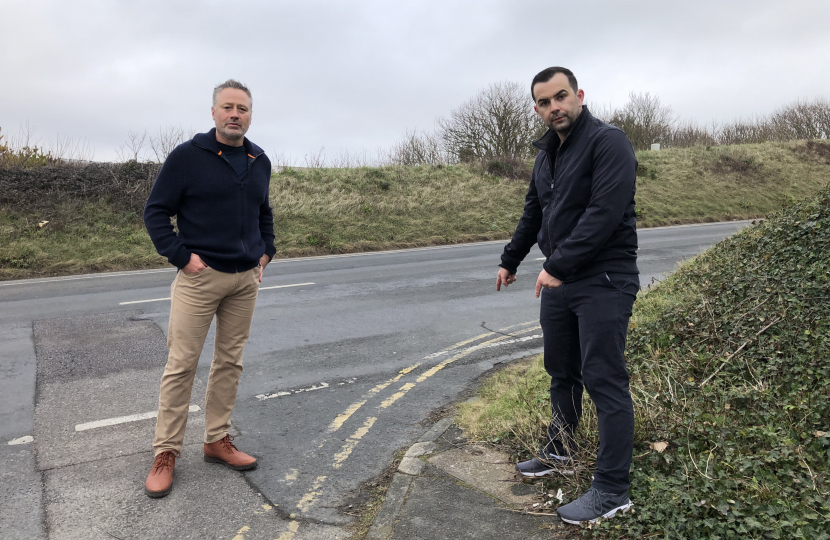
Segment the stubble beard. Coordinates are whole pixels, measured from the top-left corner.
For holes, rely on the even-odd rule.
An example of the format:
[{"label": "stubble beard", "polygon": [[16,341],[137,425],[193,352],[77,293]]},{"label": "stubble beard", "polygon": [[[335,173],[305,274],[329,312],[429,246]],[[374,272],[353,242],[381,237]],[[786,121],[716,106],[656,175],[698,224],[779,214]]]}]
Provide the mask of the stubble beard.
[{"label": "stubble beard", "polygon": [[244,132],[241,130],[232,131],[225,129],[227,128],[219,129],[220,134],[226,139],[230,141],[238,141],[244,139]]},{"label": "stubble beard", "polygon": [[564,122],[560,123],[556,123],[552,118],[549,128],[559,133],[567,134],[570,130],[575,122],[578,116],[581,111],[581,107],[579,107],[567,112],[564,116]]}]

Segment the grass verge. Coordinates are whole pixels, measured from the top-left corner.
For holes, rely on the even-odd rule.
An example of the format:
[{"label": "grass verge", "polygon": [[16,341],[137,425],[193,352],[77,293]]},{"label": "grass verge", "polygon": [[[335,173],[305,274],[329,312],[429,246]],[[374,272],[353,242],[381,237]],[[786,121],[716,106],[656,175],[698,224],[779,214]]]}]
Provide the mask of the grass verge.
[{"label": "grass verge", "polygon": [[[482,163],[451,166],[436,166],[335,169],[286,169],[272,176],[271,201],[274,209],[277,257],[287,257],[378,250],[510,238],[522,211],[527,182],[487,174]],[[676,149],[638,153],[638,225],[642,227],[760,217],[816,190],[830,179],[830,143],[799,141],[723,147]],[[139,205],[114,202],[116,194],[95,187],[107,181],[97,177],[69,195],[53,195],[47,175],[32,185],[21,185],[17,188],[37,203],[17,204],[11,202],[0,208],[0,280],[76,273],[161,267],[168,263],[155,252],[142,224]],[[135,198],[150,185],[142,168],[133,188],[125,184],[118,193],[131,190]],[[43,191],[44,196],[33,198],[33,189]]]},{"label": "grass verge", "polygon": [[[741,539],[748,538],[830,538],[830,275],[830,187],[799,202],[703,253],[637,300],[630,328],[627,352],[636,422],[631,495],[637,511],[582,531],[585,536],[603,538]],[[479,401],[460,406],[460,422],[471,436],[505,446],[522,460],[539,447],[549,415],[548,380],[539,359],[501,371],[481,387]],[[583,466],[577,475],[566,480],[545,479],[549,490],[563,489],[567,502],[588,488],[598,442],[595,411],[586,394],[585,414],[574,448]]]}]

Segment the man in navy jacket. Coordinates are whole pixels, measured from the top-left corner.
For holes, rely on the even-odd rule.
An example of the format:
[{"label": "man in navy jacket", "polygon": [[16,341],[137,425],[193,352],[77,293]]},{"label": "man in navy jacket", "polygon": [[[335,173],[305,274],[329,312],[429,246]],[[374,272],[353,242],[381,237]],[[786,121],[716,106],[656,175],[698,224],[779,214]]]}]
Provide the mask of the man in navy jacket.
[{"label": "man in navy jacket", "polygon": [[[229,80],[214,88],[212,112],[215,128],[180,145],[169,154],[157,178],[145,207],[144,220],[149,234],[158,252],[179,269],[171,287],[171,310],[168,333],[169,356],[161,382],[157,423],[153,444],[155,459],[144,487],[149,497],[164,497],[171,491],[176,457],[180,456],[190,404],[190,395],[197,365],[211,321],[216,317],[215,351],[206,390],[205,407],[204,459],[237,470],[247,470],[257,467],[257,460],[237,449],[228,433],[242,367],[242,352],[249,335],[258,290],[264,268],[275,254],[272,211],[269,202],[271,164],[264,151],[244,137],[251,123],[252,100],[250,91],[238,81]],[[174,215],[178,234],[170,221]]]},{"label": "man in navy jacket", "polygon": [[592,488],[576,500],[557,509],[562,520],[576,524],[611,516],[632,507],[628,494],[633,445],[634,419],[628,374],[623,355],[629,318],[640,285],[636,261],[637,241],[634,199],[637,163],[630,143],[622,131],[593,117],[583,103],[584,95],[570,69],[551,67],[537,74],[530,85],[536,111],[549,129],[534,145],[539,149],[522,216],[513,237],[504,250],[496,285],[497,290],[516,281],[516,269],[536,242],[546,258],[536,283],[536,297],[541,296],[541,323],[544,341],[544,365],[551,378],[550,394],[552,413],[546,444],[538,456],[515,467],[524,476],[540,476],[556,472],[568,474],[573,464],[573,434],[581,417],[583,388],[587,390],[597,408],[600,442]]}]

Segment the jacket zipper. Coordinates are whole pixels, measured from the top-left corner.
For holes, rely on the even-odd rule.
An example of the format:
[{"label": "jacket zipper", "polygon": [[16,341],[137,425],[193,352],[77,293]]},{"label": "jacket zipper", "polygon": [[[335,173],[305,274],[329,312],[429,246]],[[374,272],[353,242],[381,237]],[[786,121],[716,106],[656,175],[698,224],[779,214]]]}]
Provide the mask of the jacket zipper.
[{"label": "jacket zipper", "polygon": [[553,157],[553,168],[551,171],[551,163],[550,165],[551,157],[548,153],[549,161],[549,170],[551,177],[551,192],[550,209],[547,222],[547,229],[549,244],[550,258],[553,254],[552,242],[551,239],[550,222],[555,205],[555,174],[558,169],[556,161],[558,158],[559,152],[561,145],[557,149]]},{"label": "jacket zipper", "polygon": [[[253,157],[253,159],[248,163],[247,172],[249,175],[253,162],[258,156],[263,154],[261,153]],[[230,166],[234,173],[235,177],[236,173],[229,161],[225,157],[220,154],[219,156]],[[243,253],[247,253],[247,249],[242,238],[240,238],[240,243],[243,249]],[[212,153],[214,152],[208,148],[193,142],[194,145],[198,147],[209,151]],[[240,235],[244,237],[244,221],[243,224],[243,228]],[[244,189],[243,183],[240,181],[240,188]]]}]

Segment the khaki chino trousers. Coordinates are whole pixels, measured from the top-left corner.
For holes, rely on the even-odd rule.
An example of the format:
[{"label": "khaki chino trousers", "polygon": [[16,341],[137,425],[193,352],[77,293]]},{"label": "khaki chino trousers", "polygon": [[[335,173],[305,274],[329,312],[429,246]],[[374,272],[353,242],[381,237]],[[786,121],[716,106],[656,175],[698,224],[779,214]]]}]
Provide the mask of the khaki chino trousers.
[{"label": "khaki chino trousers", "polygon": [[212,319],[216,316],[216,333],[213,356],[205,397],[205,426],[204,443],[210,443],[223,439],[230,427],[230,418],[236,399],[239,380],[242,372],[242,353],[249,336],[259,285],[259,267],[239,273],[223,273],[209,267],[197,274],[189,275],[179,271],[171,286],[171,308],[168,332],[168,359],[161,381],[158,414],[153,444],[155,456],[169,450],[179,452],[182,448],[190,403],[191,392],[198,362]]}]

